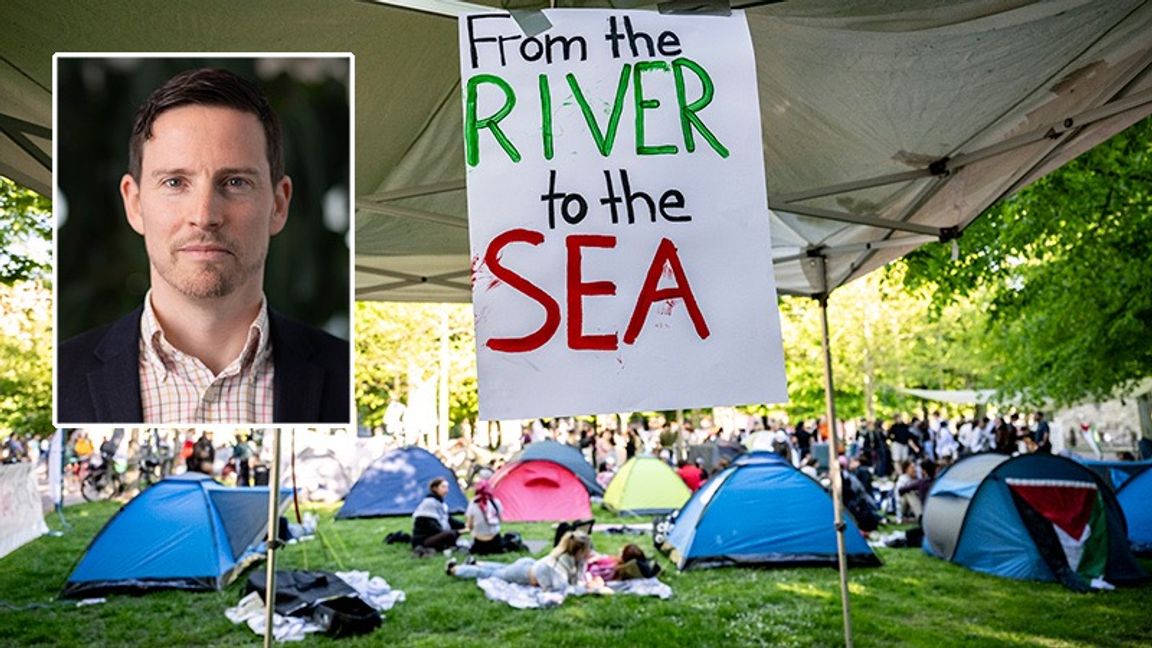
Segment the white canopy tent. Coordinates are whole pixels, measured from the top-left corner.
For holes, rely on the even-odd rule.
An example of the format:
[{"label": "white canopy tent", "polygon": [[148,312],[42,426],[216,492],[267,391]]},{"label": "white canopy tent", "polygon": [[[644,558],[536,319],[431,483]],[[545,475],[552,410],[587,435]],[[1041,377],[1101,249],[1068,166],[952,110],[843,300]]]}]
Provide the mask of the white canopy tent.
[{"label": "white canopy tent", "polygon": [[962,390],[936,390],[909,388],[896,388],[899,392],[925,400],[935,402],[943,402],[961,404],[988,404],[996,397],[996,390],[988,389]]},{"label": "white canopy tent", "polygon": [[[757,58],[769,198],[773,214],[771,247],[778,287],[784,294],[819,295],[897,258],[928,241],[952,239],[989,205],[1050,171],[1152,111],[1152,5],[1146,2],[910,2],[894,3],[794,1],[754,7],[747,10]],[[357,199],[356,290],[358,299],[468,301],[470,294],[459,89],[453,83],[406,154],[371,192],[362,186]],[[470,7],[462,3],[378,0],[450,16]],[[812,256],[826,257],[827,282]],[[445,51],[456,51],[450,36],[441,45]]]},{"label": "white canopy tent", "polygon": [[[930,241],[953,239],[986,208],[1152,112],[1152,3],[1148,0],[899,0],[883,3],[860,0],[792,0],[774,3],[735,0],[731,5],[746,8],[757,59],[772,238],[764,243],[774,262],[778,290],[825,299],[830,291]],[[217,0],[148,4],[133,0],[80,0],[64,4],[11,0],[0,4],[5,33],[0,45],[0,172],[42,193],[50,192],[51,54],[58,51],[350,51],[356,54],[356,296],[363,300],[466,301],[471,298],[455,15],[481,7],[539,9],[551,3],[527,0],[470,4],[453,0],[398,0],[322,2],[310,0],[240,3]],[[600,2],[558,2],[560,6],[654,7],[655,2],[616,0]],[[825,318],[825,353],[829,419],[835,420]],[[846,640],[850,642],[846,581],[841,580]],[[838,474],[833,470],[833,496],[838,500]]]},{"label": "white canopy tent", "polygon": [[[733,6],[746,6],[757,58],[769,200],[773,212],[771,251],[779,290],[786,294],[819,295],[875,269],[924,243],[954,236],[992,204],[1152,112],[1152,4],[1146,0],[992,0],[909,0],[881,3],[852,0],[793,0],[768,4],[736,0]],[[262,3],[174,2],[154,7],[130,0],[84,0],[64,4],[11,0],[0,7],[7,28],[0,50],[0,172],[42,193],[50,192],[51,53],[61,51],[349,51],[356,55],[356,298],[410,301],[469,301],[470,293],[455,14],[484,5],[537,10],[549,3],[527,0],[470,4],[453,0],[384,0],[380,3],[289,0]],[[612,2],[562,2],[558,5],[652,7],[656,2],[616,0]],[[820,271],[815,256],[826,257],[827,281]]]}]

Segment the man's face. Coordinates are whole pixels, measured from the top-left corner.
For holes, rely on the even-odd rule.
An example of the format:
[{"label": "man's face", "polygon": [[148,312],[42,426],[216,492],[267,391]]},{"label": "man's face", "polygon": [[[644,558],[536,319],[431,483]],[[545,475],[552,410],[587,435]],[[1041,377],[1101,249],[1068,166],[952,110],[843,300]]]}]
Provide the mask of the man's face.
[{"label": "man's face", "polygon": [[163,112],[152,124],[152,136],[143,143],[140,179],[125,175],[120,185],[129,224],[145,238],[154,289],[160,282],[189,298],[208,299],[226,296],[241,288],[260,290],[269,239],[284,227],[292,185],[287,177],[271,181],[263,128],[255,115],[226,107],[186,105]]}]

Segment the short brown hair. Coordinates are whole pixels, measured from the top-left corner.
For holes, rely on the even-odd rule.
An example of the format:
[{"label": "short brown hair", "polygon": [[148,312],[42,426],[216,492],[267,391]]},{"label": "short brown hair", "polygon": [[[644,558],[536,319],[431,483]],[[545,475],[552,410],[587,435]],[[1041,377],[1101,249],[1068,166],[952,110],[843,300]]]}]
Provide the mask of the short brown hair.
[{"label": "short brown hair", "polygon": [[185,105],[200,105],[224,107],[255,115],[263,126],[266,142],[266,151],[272,181],[276,182],[284,176],[284,169],[280,122],[262,91],[251,81],[229,71],[212,68],[201,68],[181,72],[154,91],[138,109],[129,142],[129,173],[139,182],[141,173],[144,142],[152,137],[152,127],[156,119],[165,111]]}]

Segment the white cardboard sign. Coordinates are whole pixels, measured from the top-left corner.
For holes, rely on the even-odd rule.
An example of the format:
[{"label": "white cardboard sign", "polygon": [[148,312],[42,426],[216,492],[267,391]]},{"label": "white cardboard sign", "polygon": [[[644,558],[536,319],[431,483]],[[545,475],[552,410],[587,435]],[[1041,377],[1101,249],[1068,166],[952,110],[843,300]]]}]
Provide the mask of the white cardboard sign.
[{"label": "white cardboard sign", "polygon": [[787,401],[770,240],[754,57],[743,11],[729,16],[671,16],[639,11],[545,10],[552,28],[528,38],[508,13],[464,15],[459,22],[468,199],[481,418],[491,420]]}]

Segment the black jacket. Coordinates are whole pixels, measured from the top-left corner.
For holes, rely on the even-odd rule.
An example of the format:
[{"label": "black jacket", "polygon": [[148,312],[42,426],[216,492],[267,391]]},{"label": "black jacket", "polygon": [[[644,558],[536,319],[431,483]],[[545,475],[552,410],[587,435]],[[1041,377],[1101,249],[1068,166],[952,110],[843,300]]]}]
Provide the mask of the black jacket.
[{"label": "black jacket", "polygon": [[[139,338],[143,306],[109,325],[88,331],[61,343],[59,347],[56,376],[56,390],[58,422],[69,425],[96,423],[143,423],[139,371]],[[349,343],[318,329],[286,318],[269,309],[269,325],[275,371],[273,381],[273,418],[275,423],[350,423]]]}]

